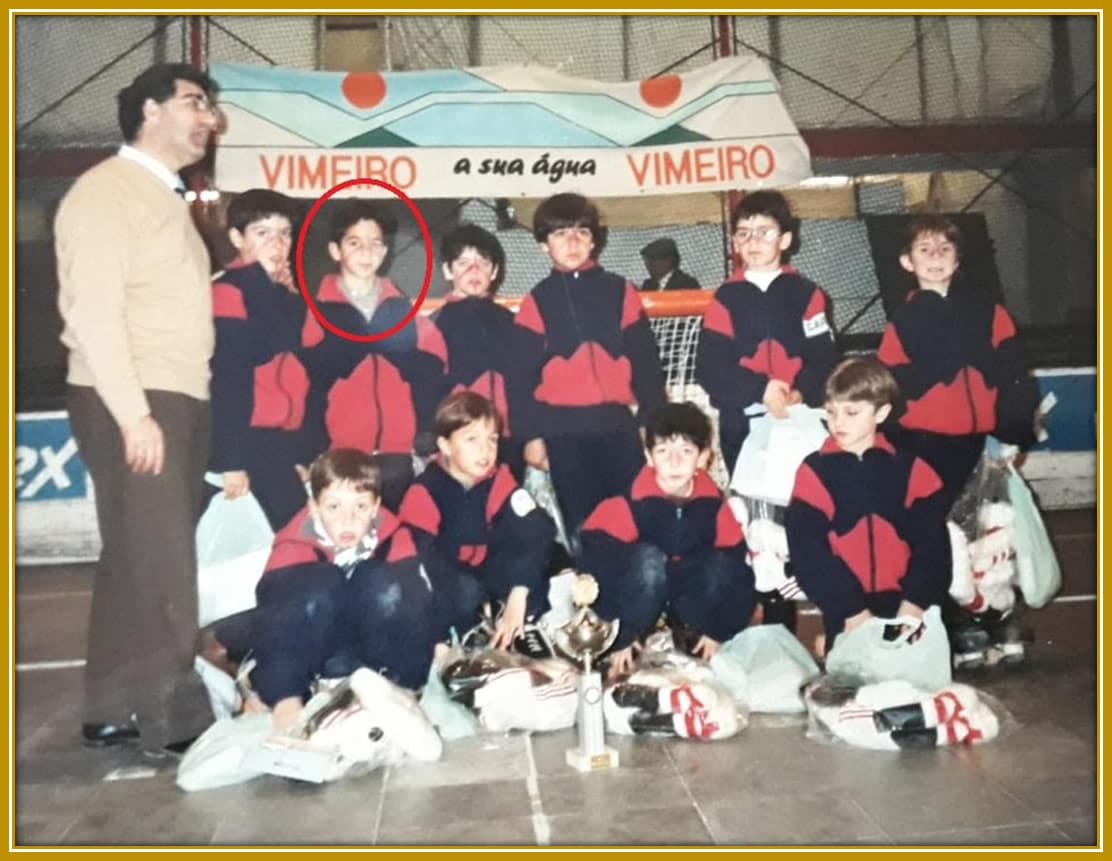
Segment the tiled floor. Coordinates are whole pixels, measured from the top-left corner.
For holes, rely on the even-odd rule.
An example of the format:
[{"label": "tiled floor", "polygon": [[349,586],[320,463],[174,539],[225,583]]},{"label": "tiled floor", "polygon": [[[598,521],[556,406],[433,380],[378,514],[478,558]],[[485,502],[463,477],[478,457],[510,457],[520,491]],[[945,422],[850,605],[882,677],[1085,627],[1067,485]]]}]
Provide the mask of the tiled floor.
[{"label": "tiled floor", "polygon": [[[80,667],[43,668],[41,663],[81,658],[90,572],[84,567],[17,571],[17,619],[15,844],[358,844],[362,845],[561,844],[903,844],[1092,845],[1098,838],[1096,604],[1090,600],[1065,600],[1028,616],[1038,638],[1025,668],[961,676],[998,699],[1015,719],[1006,734],[982,747],[882,753],[829,746],[805,739],[803,720],[755,716],[749,727],[733,739],[712,743],[611,738],[623,762],[615,771],[580,776],[563,764],[564,749],[574,744],[574,732],[499,735],[449,742],[441,762],[386,770],[320,787],[268,776],[230,788],[187,794],[175,787],[173,764],[152,763],[133,750],[89,751],[76,741],[81,680]],[[1093,593],[1096,583],[1092,512],[1051,517],[1065,569],[1067,599]]]}]

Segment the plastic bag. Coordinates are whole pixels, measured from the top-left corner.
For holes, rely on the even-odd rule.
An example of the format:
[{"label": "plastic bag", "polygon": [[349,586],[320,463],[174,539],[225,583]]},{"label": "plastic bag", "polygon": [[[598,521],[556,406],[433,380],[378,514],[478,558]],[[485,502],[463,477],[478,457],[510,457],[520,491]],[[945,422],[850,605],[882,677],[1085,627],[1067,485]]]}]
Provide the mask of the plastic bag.
[{"label": "plastic bag", "polygon": [[[213,497],[198,523],[196,534],[198,570],[198,625],[202,627],[213,621],[255,606],[255,587],[263,572],[269,556],[274,534],[258,501],[250,493],[235,499],[227,499],[221,492]],[[216,485],[211,473],[206,475],[206,480]]]},{"label": "plastic bag", "polygon": [[790,500],[797,469],[805,457],[819,448],[827,437],[828,432],[822,420],[823,411],[802,405],[788,407],[788,418],[780,419],[767,415],[750,420],[750,428],[735,465],[730,488],[741,496],[760,499],[786,506]]},{"label": "plastic bag", "polygon": [[479,726],[486,731],[498,732],[516,729],[531,731],[546,731],[574,726],[578,699],[575,682],[577,671],[571,663],[559,658],[538,659],[496,649],[483,648],[470,651],[459,650],[442,665],[440,676],[451,700],[464,705],[477,715]]},{"label": "plastic bag", "polygon": [[231,718],[236,712],[240,704],[236,686],[236,681],[233,677],[197,654],[194,658],[194,669],[201,678],[205,688],[213,714],[216,719]]},{"label": "plastic bag", "polygon": [[442,752],[442,740],[419,706],[414,695],[366,668],[360,668],[349,676],[315,694],[303,708],[295,725],[285,733],[269,735],[248,753],[247,765],[265,772],[308,782],[321,783],[363,774],[378,767],[399,765],[408,761],[431,762],[438,760]]},{"label": "plastic bag", "polygon": [[749,710],[745,704],[736,701],[730,690],[717,680],[707,664],[677,650],[670,631],[663,630],[649,636],[631,674],[606,687],[602,699],[607,732],[629,735],[659,735],[707,741],[731,737],[748,725]]},{"label": "plastic bag", "polygon": [[818,741],[875,750],[923,749],[951,745],[972,745],[988,741],[1000,735],[1002,727],[1014,725],[1014,720],[999,703],[968,685],[953,683],[932,692],[903,680],[868,683],[855,676],[833,674],[817,678],[804,687],[803,697],[808,713],[807,738]]},{"label": "plastic bag", "polygon": [[1034,498],[1026,482],[1009,461],[1008,466],[1008,490],[1014,513],[1016,566],[1018,573],[1018,584],[1028,605],[1037,609],[1045,606],[1061,588],[1062,578],[1059,563],[1045,525]]},{"label": "plastic bag", "polygon": [[850,631],[838,635],[826,659],[826,668],[829,673],[857,677],[867,682],[903,680],[929,691],[938,690],[951,682],[951,658],[947,632],[942,623],[940,608],[931,605],[926,611],[922,620],[910,616],[893,619],[871,618]]},{"label": "plastic bag", "polygon": [[625,735],[661,735],[707,741],[729,738],[747,725],[747,712],[739,712],[737,704],[729,690],[712,679],[696,681],[681,673],[655,670],[638,670],[627,678],[605,689],[603,697],[604,716],[607,731]]},{"label": "plastic bag", "polygon": [[515,729],[534,731],[548,731],[568,728],[576,723],[578,700],[576,681],[578,674],[570,663],[556,658],[543,659],[531,659],[523,666],[509,668],[492,675],[474,693],[473,701],[481,726],[488,731],[504,731]]},{"label": "plastic bag", "polygon": [[964,608],[976,613],[991,608],[1007,614],[1014,605],[1014,585],[1019,587],[1027,604],[1036,608],[1045,606],[1061,587],[1061,573],[1058,561],[1038,507],[1026,482],[1013,466],[1014,447],[1005,447],[990,436],[986,443],[985,453],[949,514],[954,567],[950,593]]},{"label": "plastic bag", "polygon": [[801,685],[820,673],[818,665],[796,637],[781,624],[747,627],[721,646],[709,663],[716,679],[729,689],[738,702],[747,704],[751,713],[798,713],[806,709],[800,694]]},{"label": "plastic bag", "polygon": [[381,766],[402,764],[408,761],[435,762],[442,754],[442,740],[411,694],[370,670],[362,667],[352,675],[315,694],[301,710],[296,724],[286,733],[274,733],[271,714],[246,714],[216,721],[188,750],[179,766],[176,783],[185,790],[194,791],[239,783],[267,773],[320,784],[360,774]]},{"label": "plastic bag", "polygon": [[185,791],[195,791],[222,787],[244,782],[265,773],[261,767],[250,765],[249,753],[259,746],[272,731],[272,719],[270,713],[262,713],[223,718],[215,722],[188,748],[179,764],[176,777],[177,785]]},{"label": "plastic bag", "polygon": [[807,598],[795,577],[787,574],[787,564],[790,560],[785,524],[786,507],[761,499],[743,497],[732,492],[728,502],[730,510],[741,525],[746,541],[747,559],[754,573],[756,591],[764,593],[777,592],[786,600],[802,601]]},{"label": "plastic bag", "polygon": [[440,669],[434,661],[430,666],[428,678],[421,694],[419,702],[423,711],[445,740],[450,740],[475,735],[478,731],[479,725],[475,716],[465,705],[452,699],[440,675]]},{"label": "plastic bag", "polygon": [[545,511],[552,519],[556,528],[556,538],[570,553],[570,546],[563,518],[557,500],[554,486],[549,473],[535,467],[527,465],[524,471],[522,486],[533,498],[539,507]]}]

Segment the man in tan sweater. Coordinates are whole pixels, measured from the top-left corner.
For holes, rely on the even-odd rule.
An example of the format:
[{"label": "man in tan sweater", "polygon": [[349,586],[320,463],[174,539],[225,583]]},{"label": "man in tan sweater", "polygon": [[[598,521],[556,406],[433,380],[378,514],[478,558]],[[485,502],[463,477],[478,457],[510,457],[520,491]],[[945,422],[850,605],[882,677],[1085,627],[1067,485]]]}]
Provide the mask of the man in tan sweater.
[{"label": "man in tan sweater", "polygon": [[209,445],[209,361],[214,343],[208,252],[191,219],[178,171],[200,160],[215,128],[214,81],[186,64],[162,64],[147,69],[118,94],[119,123],[126,143],[117,154],[84,173],[63,199],[54,225],[64,343],[69,351],[67,404],[75,439],[94,484],[102,551],[94,583],[86,666],[83,735],[86,744],[101,746],[139,739],[145,750],[162,754],[179,749],[212,722],[207,699],[192,666],[197,617],[195,530]]}]

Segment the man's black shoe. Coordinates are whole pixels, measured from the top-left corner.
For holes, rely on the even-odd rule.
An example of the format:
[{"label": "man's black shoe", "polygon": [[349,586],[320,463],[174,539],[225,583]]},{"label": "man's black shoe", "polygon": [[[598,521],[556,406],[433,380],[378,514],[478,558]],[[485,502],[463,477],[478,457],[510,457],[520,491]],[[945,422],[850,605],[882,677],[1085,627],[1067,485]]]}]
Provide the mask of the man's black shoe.
[{"label": "man's black shoe", "polygon": [[126,722],[119,724],[97,723],[83,723],[82,729],[83,744],[88,747],[105,747],[118,745],[138,740],[139,736],[139,730],[133,719],[129,718]]}]

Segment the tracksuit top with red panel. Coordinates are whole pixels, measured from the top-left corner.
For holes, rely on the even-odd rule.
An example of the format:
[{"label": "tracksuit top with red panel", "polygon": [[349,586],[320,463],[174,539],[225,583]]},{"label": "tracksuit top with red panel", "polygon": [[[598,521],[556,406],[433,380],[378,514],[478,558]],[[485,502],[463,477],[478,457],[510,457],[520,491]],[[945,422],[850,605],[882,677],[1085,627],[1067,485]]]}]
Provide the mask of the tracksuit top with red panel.
[{"label": "tracksuit top with red panel", "polygon": [[215,334],[211,388],[212,438],[210,468],[219,472],[245,470],[255,429],[277,429],[294,433],[302,431],[309,378],[297,354],[307,310],[301,297],[274,283],[261,264],[235,262],[213,282],[212,291]]},{"label": "tracksuit top with red panel", "polygon": [[1013,321],[1004,306],[958,275],[953,281],[945,297],[933,290],[914,289],[893,315],[884,332],[877,356],[894,374],[906,404],[898,423],[906,429],[955,436],[993,433],[1005,441],[1023,445],[1033,442],[1033,420],[1038,398],[1037,384],[1024,367]]},{"label": "tracksuit top with red panel", "polygon": [[[499,464],[488,477],[468,488],[460,483],[434,458],[408,489],[399,510],[400,520],[412,529],[422,554],[433,552],[446,562],[476,572],[484,568],[485,577],[503,598],[516,585],[537,589],[542,578],[542,568],[555,535],[555,527],[551,519],[518,484],[506,464]],[[489,571],[485,563],[496,557],[506,564],[503,570]]]},{"label": "tracksuit top with red panel", "polygon": [[584,522],[581,535],[584,564],[587,571],[606,571],[612,563],[611,559],[624,558],[624,554],[614,554],[615,547],[644,543],[651,544],[665,553],[672,564],[693,560],[708,551],[724,551],[737,556],[739,568],[748,571],[745,542],[742,530],[717,486],[704,470],[695,472],[692,495],[682,499],[667,496],[657,483],[655,470],[646,464],[635,479],[628,494],[603,500]]},{"label": "tracksuit top with red panel", "polygon": [[785,518],[790,557],[798,583],[829,619],[845,619],[864,610],[871,596],[885,595],[905,599],[922,608],[939,603],[948,591],[951,575],[950,545],[945,520],[941,478],[925,461],[904,450],[896,448],[879,432],[872,447],[859,456],[840,447],[832,436],[800,465]]},{"label": "tracksuit top with red panel", "polygon": [[[418,313],[402,330],[372,343],[352,341],[325,329],[312,315],[307,319],[303,341],[311,346],[301,352],[310,378],[310,412],[317,420],[312,432],[315,451],[349,446],[370,453],[402,454],[412,452],[418,432],[432,433],[435,410],[441,395],[446,354],[443,339],[434,325]],[[389,279],[379,278],[380,300],[369,321],[342,291],[338,274],[329,274],[323,279],[315,300],[320,313],[330,323],[346,332],[363,335],[385,331],[404,319],[412,306]]]},{"label": "tracksuit top with red panel", "polygon": [[515,326],[513,313],[487,297],[448,297],[445,303],[432,317],[446,345],[447,358],[445,371],[446,379],[443,396],[465,390],[476,392],[494,403],[503,417],[503,436],[515,436],[517,405],[523,396],[515,346],[521,334]]},{"label": "tracksuit top with red panel", "polygon": [[839,357],[827,316],[827,298],[822,289],[787,265],[764,291],[746,278],[744,269],[735,270],[730,279],[719,287],[704,312],[696,358],[695,377],[709,395],[710,402],[720,411],[720,424],[731,429],[749,427],[743,411],[748,405],[761,402],[770,379],[782,380],[800,392],[806,405],[822,406],[825,381]]},{"label": "tracksuit top with red panel", "polygon": [[524,298],[515,321],[523,332],[518,353],[526,395],[514,423],[514,435],[523,439],[568,435],[602,434],[632,430],[638,425],[629,408],[635,404],[642,419],[665,402],[664,380],[657,345],[639,295],[632,283],[589,261],[576,271],[554,270]]},{"label": "tracksuit top with red panel", "polygon": [[[308,566],[320,563],[336,564],[336,549],[324,533],[319,530],[307,505],[276,535],[264,571],[264,577],[272,571],[299,566]],[[364,552],[359,555],[359,562],[367,558],[413,567],[420,563],[413,535],[390,510],[380,507],[374,521],[374,538],[364,537]]]}]

